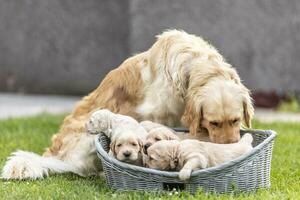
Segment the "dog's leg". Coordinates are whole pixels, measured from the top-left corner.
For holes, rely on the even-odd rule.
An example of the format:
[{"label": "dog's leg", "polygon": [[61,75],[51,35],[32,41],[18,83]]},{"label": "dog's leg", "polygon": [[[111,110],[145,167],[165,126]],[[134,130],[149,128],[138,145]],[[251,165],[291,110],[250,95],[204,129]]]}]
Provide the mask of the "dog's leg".
[{"label": "dog's leg", "polygon": [[200,154],[188,160],[180,171],[179,174],[179,178],[184,181],[190,178],[190,176],[193,170],[199,168],[206,168],[208,164],[207,159],[202,155]]}]

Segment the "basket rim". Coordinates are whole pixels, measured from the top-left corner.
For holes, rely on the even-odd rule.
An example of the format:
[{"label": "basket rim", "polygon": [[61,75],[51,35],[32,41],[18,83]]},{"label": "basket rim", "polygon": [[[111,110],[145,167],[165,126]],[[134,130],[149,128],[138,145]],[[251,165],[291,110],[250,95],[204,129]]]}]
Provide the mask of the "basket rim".
[{"label": "basket rim", "polygon": [[[266,139],[255,147],[249,152],[235,159],[226,162],[216,166],[197,170],[192,172],[191,177],[196,176],[202,175],[206,175],[219,172],[227,169],[239,163],[244,161],[258,152],[265,146],[274,140],[277,134],[275,131],[271,130],[249,129],[241,130],[241,133],[250,133],[267,134],[268,136]],[[104,133],[99,133],[95,139],[95,145],[98,153],[105,161],[117,166],[125,170],[132,170],[145,173],[149,173],[154,175],[170,177],[171,178],[178,177],[179,172],[175,172],[165,171],[158,170],[144,167],[130,164],[122,162],[109,155],[103,148],[99,141],[100,135]],[[172,128],[176,131],[182,131],[187,132],[189,131],[185,128],[178,127],[180,128]]]}]

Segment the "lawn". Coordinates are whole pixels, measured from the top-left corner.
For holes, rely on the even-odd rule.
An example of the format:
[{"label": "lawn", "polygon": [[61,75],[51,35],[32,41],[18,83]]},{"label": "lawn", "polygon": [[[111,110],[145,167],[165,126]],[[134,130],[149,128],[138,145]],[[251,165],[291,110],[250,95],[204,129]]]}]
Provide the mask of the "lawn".
[{"label": "lawn", "polygon": [[[104,179],[97,177],[84,178],[71,174],[67,174],[52,176],[43,180],[33,181],[6,181],[0,180],[0,199],[82,199],[86,200],[91,199],[281,199],[300,199],[300,124],[292,123],[276,123],[268,124],[255,121],[253,127],[261,129],[272,129],[278,132],[278,137],[276,138],[272,164],[272,185],[270,190],[261,190],[257,192],[249,194],[231,195],[207,195],[199,193],[194,196],[182,192],[178,193],[164,193],[128,192],[118,192],[110,190],[106,187]],[[0,168],[3,167],[6,157],[13,151],[17,149],[27,150],[39,153],[42,153],[44,148],[50,145],[50,141],[51,135],[57,131],[63,119],[63,116],[55,116],[45,114],[35,117],[0,121]]]}]

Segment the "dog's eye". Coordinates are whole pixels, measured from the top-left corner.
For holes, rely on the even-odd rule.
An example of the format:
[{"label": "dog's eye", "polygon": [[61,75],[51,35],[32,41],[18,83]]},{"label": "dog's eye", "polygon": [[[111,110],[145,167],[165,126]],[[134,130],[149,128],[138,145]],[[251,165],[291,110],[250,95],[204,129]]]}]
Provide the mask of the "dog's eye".
[{"label": "dog's eye", "polygon": [[117,145],[117,147],[121,147],[122,144],[121,143]]},{"label": "dog's eye", "polygon": [[156,137],[155,140],[156,141],[160,141],[161,139]]},{"label": "dog's eye", "polygon": [[136,143],[132,143],[131,142],[132,146],[137,146],[137,144]]},{"label": "dog's eye", "polygon": [[221,126],[220,125],[220,122],[215,121],[211,121],[213,122],[210,122],[210,125],[217,127]]},{"label": "dog's eye", "polygon": [[232,120],[232,124],[234,124],[240,121],[241,120],[237,118],[237,119]]}]

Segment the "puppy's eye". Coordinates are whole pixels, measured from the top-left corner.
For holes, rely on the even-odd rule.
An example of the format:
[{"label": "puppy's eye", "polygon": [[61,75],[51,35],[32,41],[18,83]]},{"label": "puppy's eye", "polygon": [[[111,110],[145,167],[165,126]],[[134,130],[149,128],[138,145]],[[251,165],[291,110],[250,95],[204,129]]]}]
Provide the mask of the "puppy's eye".
[{"label": "puppy's eye", "polygon": [[131,143],[132,146],[137,146],[137,144],[135,143]]},{"label": "puppy's eye", "polygon": [[149,162],[150,161],[154,160],[154,158],[150,156],[149,158]]},{"label": "puppy's eye", "polygon": [[122,144],[121,143],[117,145],[117,147],[121,147]]},{"label": "puppy's eye", "polygon": [[213,121],[211,122],[210,123],[211,126],[219,127],[220,126],[220,122],[215,121]]},{"label": "puppy's eye", "polygon": [[160,141],[161,139],[156,137],[155,140],[156,141]]}]

